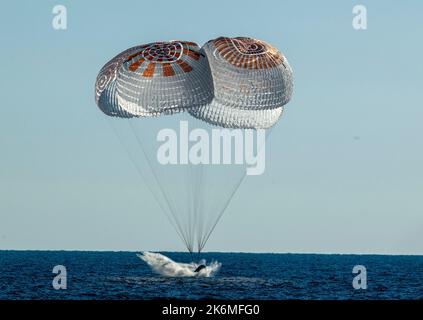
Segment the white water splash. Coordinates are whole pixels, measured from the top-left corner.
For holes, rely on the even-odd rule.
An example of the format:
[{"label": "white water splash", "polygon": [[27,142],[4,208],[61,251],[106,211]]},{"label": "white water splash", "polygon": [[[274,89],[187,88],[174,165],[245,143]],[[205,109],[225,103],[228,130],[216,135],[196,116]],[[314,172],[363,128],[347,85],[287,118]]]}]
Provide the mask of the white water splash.
[{"label": "white water splash", "polygon": [[[144,252],[141,254],[137,254],[138,257],[144,261],[150,266],[153,271],[161,275],[171,277],[210,277],[217,273],[222,264],[215,261],[206,266],[205,260],[201,260],[199,264],[193,262],[189,263],[178,263],[163,255],[158,253],[148,252]],[[200,264],[204,264],[206,267],[198,272],[194,272],[199,265]]]}]

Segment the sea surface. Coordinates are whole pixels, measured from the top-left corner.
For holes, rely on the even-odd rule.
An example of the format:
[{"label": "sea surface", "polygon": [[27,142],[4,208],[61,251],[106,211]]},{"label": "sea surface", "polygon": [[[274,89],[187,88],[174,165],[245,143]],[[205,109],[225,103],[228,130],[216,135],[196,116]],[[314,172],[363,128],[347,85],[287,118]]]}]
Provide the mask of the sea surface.
[{"label": "sea surface", "polygon": [[[296,254],[215,253],[206,253],[201,255],[207,262],[218,261],[223,265],[213,277],[195,277],[175,278],[162,276],[154,273],[147,264],[137,257],[136,252],[84,252],[62,251],[0,251],[0,299],[197,299],[423,299],[423,256],[344,255]],[[66,266],[66,290],[54,290],[52,283],[54,277],[53,268],[56,264]],[[352,283],[355,276],[352,272],[355,265],[365,265],[367,276],[367,289],[354,289]],[[177,262],[191,262],[189,254],[183,253],[165,252],[164,255]]]}]

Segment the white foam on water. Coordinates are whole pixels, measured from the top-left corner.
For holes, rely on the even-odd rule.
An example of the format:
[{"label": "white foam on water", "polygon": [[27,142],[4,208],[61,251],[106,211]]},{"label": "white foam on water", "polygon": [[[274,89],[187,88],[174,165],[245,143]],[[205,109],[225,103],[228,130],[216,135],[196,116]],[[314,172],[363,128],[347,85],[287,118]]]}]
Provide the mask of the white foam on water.
[{"label": "white foam on water", "polygon": [[[216,273],[217,273],[221,266],[221,263],[215,261],[207,265],[204,259],[198,264],[194,262],[188,263],[182,263],[176,262],[165,256],[159,253],[148,252],[144,252],[141,254],[137,254],[138,257],[144,261],[150,266],[153,271],[161,275],[171,277],[212,277]],[[207,266],[198,272],[194,272],[201,263]]]}]

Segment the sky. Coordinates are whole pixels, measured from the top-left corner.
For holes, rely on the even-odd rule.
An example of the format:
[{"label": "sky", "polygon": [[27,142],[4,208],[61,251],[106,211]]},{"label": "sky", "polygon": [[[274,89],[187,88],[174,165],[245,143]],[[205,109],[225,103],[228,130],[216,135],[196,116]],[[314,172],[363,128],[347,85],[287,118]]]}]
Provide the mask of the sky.
[{"label": "sky", "polygon": [[[294,96],[268,140],[264,175],[246,177],[206,246],[205,251],[331,253],[423,254],[423,107],[423,41],[423,3],[419,1],[217,1],[200,2],[196,1],[21,1],[3,2],[0,17],[1,60],[0,95],[0,249],[103,250],[152,250],[183,251],[184,247],[139,176],[94,101],[94,85],[99,68],[113,56],[131,46],[160,40],[185,39],[201,44],[219,36],[249,36],[269,42],[285,54],[294,70]],[[367,30],[356,30],[352,27],[353,7],[358,4],[366,5],[368,17]],[[52,8],[58,4],[67,7],[67,30],[54,30]]]}]

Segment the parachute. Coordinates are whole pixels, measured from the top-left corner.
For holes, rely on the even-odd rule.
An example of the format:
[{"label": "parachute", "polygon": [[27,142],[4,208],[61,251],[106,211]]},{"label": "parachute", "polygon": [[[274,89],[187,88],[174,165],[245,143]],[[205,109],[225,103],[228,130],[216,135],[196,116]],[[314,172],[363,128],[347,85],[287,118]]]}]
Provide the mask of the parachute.
[{"label": "parachute", "polygon": [[189,41],[158,42],[136,46],[122,52],[108,62],[98,73],[95,88],[95,98],[99,109],[103,112],[141,177],[190,253],[201,252],[248,171],[248,145],[255,142],[255,149],[249,155],[250,160],[257,159],[260,152],[264,151],[264,143],[260,141],[261,133],[269,134],[270,130],[280,119],[284,106],[291,98],[293,90],[293,76],[291,67],[282,53],[264,41],[243,37],[233,38],[222,37],[208,41],[201,49],[196,43]]},{"label": "parachute", "polygon": [[204,53],[209,59],[212,74],[214,89],[214,99],[210,104],[190,110],[192,115],[210,123],[220,126],[232,128],[268,128],[274,125],[282,114],[282,107],[291,99],[293,88],[292,71],[285,57],[277,50],[263,41],[243,37],[233,38],[222,37],[207,42],[202,49]]}]

